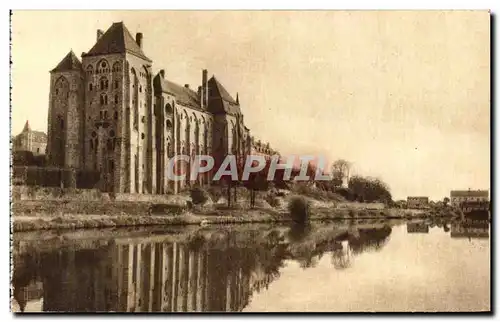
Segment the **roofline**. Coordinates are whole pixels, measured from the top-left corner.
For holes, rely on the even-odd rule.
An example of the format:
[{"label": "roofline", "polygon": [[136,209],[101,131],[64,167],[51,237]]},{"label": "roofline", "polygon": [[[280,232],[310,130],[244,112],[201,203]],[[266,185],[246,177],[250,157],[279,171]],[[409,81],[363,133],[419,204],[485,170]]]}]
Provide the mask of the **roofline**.
[{"label": "roofline", "polygon": [[116,53],[98,54],[90,54],[88,53],[82,54],[82,58],[85,57],[91,57],[106,56],[116,54],[129,54],[134,56],[145,60],[149,62],[149,63],[153,63],[153,61],[149,58],[145,56],[138,55],[135,53],[129,50],[126,50],[125,53],[118,52]]}]

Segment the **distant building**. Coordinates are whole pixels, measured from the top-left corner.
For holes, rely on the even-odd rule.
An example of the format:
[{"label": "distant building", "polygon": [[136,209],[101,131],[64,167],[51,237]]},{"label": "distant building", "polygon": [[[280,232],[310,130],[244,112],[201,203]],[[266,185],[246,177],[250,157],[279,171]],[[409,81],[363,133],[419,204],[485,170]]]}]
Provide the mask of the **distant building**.
[{"label": "distant building", "polygon": [[450,202],[452,206],[456,207],[460,207],[462,203],[469,202],[477,202],[484,203],[489,201],[489,190],[468,190],[452,190],[450,193]]},{"label": "distant building", "polygon": [[45,155],[47,143],[47,136],[44,132],[40,131],[36,131],[32,130],[30,126],[28,121],[26,121],[23,131],[19,134],[13,137],[12,143],[13,147],[12,146],[13,151],[17,152],[22,151],[27,151],[32,152],[34,156],[41,155]]},{"label": "distant building", "polygon": [[424,209],[429,208],[429,197],[415,196],[409,197],[411,196],[407,197],[407,208],[410,209]]}]

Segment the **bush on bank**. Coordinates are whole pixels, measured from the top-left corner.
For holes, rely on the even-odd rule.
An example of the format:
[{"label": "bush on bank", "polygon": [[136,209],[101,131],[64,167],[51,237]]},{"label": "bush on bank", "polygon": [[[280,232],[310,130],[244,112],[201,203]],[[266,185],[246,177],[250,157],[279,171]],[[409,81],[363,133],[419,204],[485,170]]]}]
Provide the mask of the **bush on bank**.
[{"label": "bush on bank", "polygon": [[290,215],[293,221],[299,223],[304,223],[308,221],[309,217],[310,208],[310,204],[308,200],[305,198],[301,196],[295,196],[290,199],[288,206],[288,209],[290,213]]}]

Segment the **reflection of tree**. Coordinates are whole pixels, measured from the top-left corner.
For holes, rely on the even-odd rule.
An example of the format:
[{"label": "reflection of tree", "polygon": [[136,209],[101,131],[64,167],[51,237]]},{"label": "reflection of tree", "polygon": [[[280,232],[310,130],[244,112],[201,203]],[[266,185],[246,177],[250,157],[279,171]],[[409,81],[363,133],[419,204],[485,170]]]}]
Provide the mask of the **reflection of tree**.
[{"label": "reflection of tree", "polygon": [[[346,269],[352,265],[354,255],[364,251],[382,248],[391,233],[391,227],[359,229],[354,225],[344,230],[334,226],[319,229],[311,225],[293,225],[287,229],[213,229],[202,229],[188,235],[168,234],[168,241],[150,241],[146,238],[122,239],[105,247],[92,247],[88,249],[80,249],[61,247],[47,251],[34,251],[16,262],[13,278],[14,289],[20,290],[36,278],[43,283],[44,309],[56,311],[77,311],[81,312],[114,310],[119,311],[183,311],[196,309],[206,311],[240,311],[249,303],[253,292],[266,288],[278,277],[286,259],[297,261],[303,269],[314,267],[324,254],[332,255],[333,266],[337,269]],[[21,306],[23,299],[18,290],[17,297]],[[342,245],[343,240],[349,247]]]},{"label": "reflection of tree", "polygon": [[373,250],[379,251],[387,242],[390,235],[392,231],[392,228],[388,226],[383,226],[385,227],[379,228],[358,229],[359,236],[349,236],[348,240],[349,242],[349,246],[354,254],[358,254],[366,251]]},{"label": "reflection of tree", "polygon": [[347,249],[341,248],[340,248],[332,252],[332,262],[334,266],[334,268],[339,269],[345,269],[351,267],[352,265],[353,260],[352,259],[352,255],[351,251],[349,247],[345,248]]}]

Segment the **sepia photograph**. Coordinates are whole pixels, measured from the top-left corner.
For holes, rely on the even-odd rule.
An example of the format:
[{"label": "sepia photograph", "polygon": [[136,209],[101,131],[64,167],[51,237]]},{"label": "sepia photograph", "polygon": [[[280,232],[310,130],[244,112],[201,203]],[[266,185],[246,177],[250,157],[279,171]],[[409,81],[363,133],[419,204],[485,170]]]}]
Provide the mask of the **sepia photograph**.
[{"label": "sepia photograph", "polygon": [[10,310],[17,315],[34,312],[79,313],[303,312],[348,313],[492,313],[491,201],[492,117],[492,13],[487,10],[63,10],[11,10],[10,71],[11,75],[10,138],[11,243]]}]

